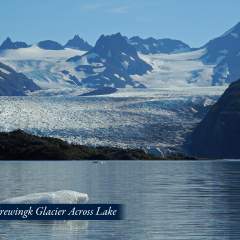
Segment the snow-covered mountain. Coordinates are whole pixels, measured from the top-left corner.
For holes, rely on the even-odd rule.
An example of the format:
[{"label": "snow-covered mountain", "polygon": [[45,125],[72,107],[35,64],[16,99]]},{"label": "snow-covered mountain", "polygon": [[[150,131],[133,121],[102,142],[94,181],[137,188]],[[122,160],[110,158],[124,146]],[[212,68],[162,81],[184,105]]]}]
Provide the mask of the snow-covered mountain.
[{"label": "snow-covered mountain", "polygon": [[102,35],[91,50],[85,54],[81,56],[76,56],[68,59],[67,62],[75,63],[76,66],[75,71],[83,73],[88,77],[82,79],[81,83],[85,85],[83,86],[102,88],[100,87],[110,86],[119,88],[126,87],[145,87],[137,82],[139,81],[135,81],[129,76],[134,74],[141,75],[146,74],[147,72],[153,70],[151,66],[141,59],[139,57],[136,50],[132,45],[128,44],[125,38],[119,33],[110,36],[106,36]]},{"label": "snow-covered mountain", "polygon": [[64,46],[66,48],[70,48],[84,51],[88,51],[92,49],[92,46],[86,41],[85,41],[77,35],[75,35],[73,39],[69,40]]},{"label": "snow-covered mountain", "polygon": [[229,30],[221,36],[210,41],[206,45],[201,48],[205,50],[205,54],[199,59],[206,65],[210,64],[215,65],[213,69],[212,81],[212,85],[222,85],[225,83],[230,83],[239,79],[240,77],[240,21],[238,24]]},{"label": "snow-covered mountain", "polygon": [[191,51],[191,48],[186,44],[181,41],[177,40],[167,39],[155,39],[151,37],[146,39],[143,39],[137,36],[135,36],[129,39],[126,38],[128,42],[129,43],[134,46],[136,50],[142,54],[148,55],[151,54],[160,54],[158,53],[171,54],[187,52]]},{"label": "snow-covered mountain", "polygon": [[[128,39],[119,33],[108,36],[102,35],[98,40],[93,48],[85,42],[77,35],[63,46],[54,41],[43,41],[28,47],[26,43],[18,42],[13,43],[8,37],[1,46],[0,57],[0,61],[9,66],[18,72],[22,72],[42,87],[61,87],[61,84],[71,84],[85,87],[98,88],[106,86],[119,88],[134,87],[141,87],[156,88],[163,87],[212,86],[221,85],[226,86],[230,83],[240,78],[240,46],[239,42],[240,30],[240,22],[237,25],[221,36],[212,40],[202,47],[197,49],[192,49],[186,44],[178,40],[164,39],[157,40],[152,38],[144,39],[137,37],[133,37]],[[80,51],[84,49],[88,51]]]}]

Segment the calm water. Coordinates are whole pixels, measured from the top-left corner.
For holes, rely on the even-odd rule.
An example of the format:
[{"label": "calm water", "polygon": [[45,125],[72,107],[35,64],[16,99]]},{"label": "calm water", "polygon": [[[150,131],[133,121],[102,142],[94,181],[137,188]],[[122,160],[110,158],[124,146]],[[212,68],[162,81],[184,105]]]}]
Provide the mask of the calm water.
[{"label": "calm water", "polygon": [[0,201],[4,199],[39,192],[55,191],[67,189],[89,194],[89,203],[125,203],[125,220],[117,221],[0,221],[0,239],[145,239],[195,239],[240,239],[240,161],[202,161],[198,162],[190,161],[149,162],[145,161],[131,162],[108,162],[104,164],[94,164],[90,162],[0,162]]}]

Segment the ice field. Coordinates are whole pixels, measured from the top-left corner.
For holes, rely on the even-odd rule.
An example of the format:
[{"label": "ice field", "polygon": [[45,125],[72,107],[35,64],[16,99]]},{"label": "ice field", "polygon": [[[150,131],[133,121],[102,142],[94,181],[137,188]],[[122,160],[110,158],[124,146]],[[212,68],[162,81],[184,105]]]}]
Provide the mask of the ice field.
[{"label": "ice field", "polygon": [[74,144],[83,144],[96,146],[100,145],[109,146],[116,146],[126,148],[130,148],[159,149],[164,155],[173,152],[179,151],[184,152],[186,143],[184,140],[185,136],[190,132],[195,124],[201,120],[202,116],[199,112],[204,111],[206,106],[214,104],[227,87],[201,87],[149,89],[120,89],[115,93],[108,95],[83,97],[77,96],[84,92],[90,91],[93,89],[74,88],[52,89],[37,92],[25,97],[10,97],[2,96],[0,103],[0,131],[11,131],[19,128],[32,134],[50,136],[60,138]]}]

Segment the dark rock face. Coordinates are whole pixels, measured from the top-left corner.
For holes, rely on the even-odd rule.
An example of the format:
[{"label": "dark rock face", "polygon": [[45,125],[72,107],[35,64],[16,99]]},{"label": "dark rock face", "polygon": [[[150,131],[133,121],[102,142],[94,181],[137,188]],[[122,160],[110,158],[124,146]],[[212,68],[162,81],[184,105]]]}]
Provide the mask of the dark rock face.
[{"label": "dark rock face", "polygon": [[46,41],[42,41],[37,44],[40,48],[47,50],[62,50],[65,48],[62,45],[54,41],[48,40],[44,40]]},{"label": "dark rock face", "polygon": [[140,37],[136,36],[131,38],[128,41],[136,50],[137,51],[147,55],[150,54],[164,53],[166,54],[175,53],[186,52],[191,51],[190,46],[186,44],[179,40],[165,39],[158,39],[158,40],[151,37],[147,39],[141,39]]},{"label": "dark rock face", "polygon": [[15,42],[15,44],[17,47],[18,48],[26,48],[29,46],[24,42],[22,42],[18,41],[20,42]]},{"label": "dark rock face", "polygon": [[134,87],[146,87],[133,81],[130,75],[142,75],[152,70],[152,67],[144,61],[138,57],[137,52],[133,46],[128,43],[124,37],[119,33],[110,36],[106,36],[102,35],[98,40],[95,45],[90,51],[85,54],[81,56],[76,56],[68,59],[69,62],[86,61],[90,65],[80,65],[75,68],[76,71],[82,71],[86,74],[92,74],[81,81],[85,86],[95,88],[102,88],[108,86],[119,88],[123,88],[127,85]]},{"label": "dark rock face", "polygon": [[103,88],[99,88],[101,89],[94,90],[90,92],[79,95],[80,96],[87,96],[100,95],[104,95],[114,93],[118,90],[115,88],[109,87],[105,87]]},{"label": "dark rock face", "polygon": [[89,44],[87,43],[89,42],[85,41],[77,35],[75,35],[73,39],[69,40],[64,46],[65,48],[69,47],[70,48],[74,47],[72,48],[77,48],[78,50],[87,51],[91,50],[92,48],[93,47]]},{"label": "dark rock face", "polygon": [[218,101],[214,104],[212,108],[204,118],[199,124],[194,131],[193,136],[193,142],[191,146],[191,150],[193,154],[201,157],[214,158],[227,159],[225,158],[234,159],[240,159],[240,149],[239,145],[240,141],[240,80],[232,83],[224,93]]},{"label": "dark rock face", "polygon": [[18,48],[16,44],[12,42],[10,38],[8,36],[7,38],[2,44],[0,47],[0,50],[11,49],[17,49]]},{"label": "dark rock face", "polygon": [[33,91],[41,90],[41,88],[37,85],[30,79],[25,76],[24,74],[15,72],[14,70],[2,63],[0,63],[0,96],[25,96],[26,91],[35,92]]}]

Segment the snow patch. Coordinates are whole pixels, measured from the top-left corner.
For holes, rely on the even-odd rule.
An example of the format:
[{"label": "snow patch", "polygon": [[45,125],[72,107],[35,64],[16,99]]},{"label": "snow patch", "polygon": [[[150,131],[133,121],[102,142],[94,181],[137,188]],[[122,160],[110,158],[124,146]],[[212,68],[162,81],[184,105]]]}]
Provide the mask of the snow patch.
[{"label": "snow patch", "polygon": [[98,57],[100,56],[96,53],[91,53],[87,55],[88,60],[90,58],[92,58]]},{"label": "snow patch", "polygon": [[131,42],[131,40],[127,39],[126,40],[129,44],[134,45],[139,44],[135,42]]},{"label": "snow patch", "polygon": [[112,55],[110,49],[107,54],[110,58]]},{"label": "snow patch", "polygon": [[1,71],[6,74],[10,75],[12,73],[2,68],[0,68],[0,72]]},{"label": "snow patch", "polygon": [[153,44],[156,48],[158,45],[154,43]]},{"label": "snow patch", "polygon": [[101,58],[100,59],[102,62],[106,62],[106,59],[105,58]]},{"label": "snow patch", "polygon": [[67,59],[71,57],[78,56],[80,56],[86,53],[86,51],[77,50],[73,49],[67,48],[63,50],[47,50],[39,48],[36,44],[31,45],[33,46],[27,48],[11,49],[6,50],[0,53],[0,61],[17,60],[44,60],[48,59],[48,61],[56,61],[56,59],[63,58]]},{"label": "snow patch", "polygon": [[130,56],[130,59],[134,61],[136,60]]},{"label": "snow patch", "polygon": [[122,64],[121,65],[127,70],[128,68],[129,63],[125,61],[124,61],[120,63]]},{"label": "snow patch", "polygon": [[110,81],[110,79],[108,77],[102,76],[101,77]]},{"label": "snow patch", "polygon": [[147,44],[143,44],[143,45],[149,52],[149,45]]},{"label": "snow patch", "polygon": [[214,73],[219,73],[220,74],[225,78],[230,74],[228,70],[228,65],[226,62],[224,65],[220,66],[219,67],[214,69]]},{"label": "snow patch", "polygon": [[128,56],[124,53],[121,53],[126,56]]},{"label": "snow patch", "polygon": [[232,36],[236,38],[240,38],[239,37],[237,33],[231,33]]},{"label": "snow patch", "polygon": [[119,78],[121,77],[117,74],[114,74],[114,77],[115,75],[118,79]]},{"label": "snow patch", "polygon": [[79,50],[79,47],[73,46],[67,46],[64,48],[76,49],[74,50]]},{"label": "snow patch", "polygon": [[96,73],[100,73],[102,72],[107,68],[104,67],[102,68],[97,68],[92,70]]},{"label": "snow patch", "polygon": [[228,52],[228,50],[224,49],[225,50],[221,50],[218,52],[225,54],[229,53]]}]

